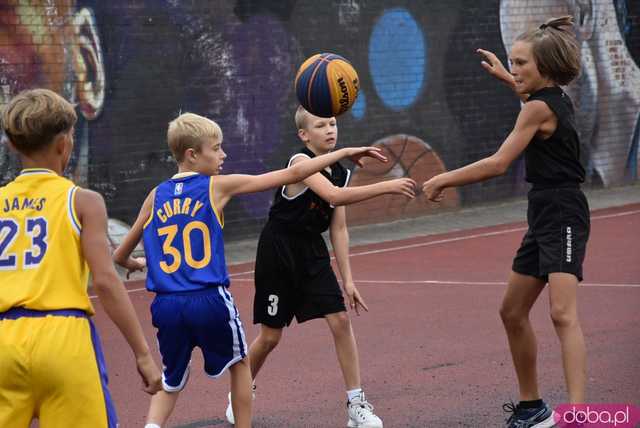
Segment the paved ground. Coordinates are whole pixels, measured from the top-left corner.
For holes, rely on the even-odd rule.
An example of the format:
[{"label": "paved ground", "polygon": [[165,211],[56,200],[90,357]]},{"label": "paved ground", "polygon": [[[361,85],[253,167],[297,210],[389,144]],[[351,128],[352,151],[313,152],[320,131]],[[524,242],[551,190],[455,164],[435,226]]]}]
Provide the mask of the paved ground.
[{"label": "paved ground", "polygon": [[[500,404],[517,396],[512,366],[497,311],[504,289],[505,271],[523,234],[526,202],[519,200],[382,225],[352,228],[352,266],[357,284],[365,296],[372,311],[360,317],[352,316],[361,355],[363,382],[386,427],[500,427],[503,419]],[[589,273],[579,297],[589,355],[589,398],[595,402],[637,402],[640,371],[637,355],[640,351],[637,337],[640,266],[637,235],[640,225],[640,185],[588,193],[593,210],[614,207],[593,214],[591,245],[585,267]],[[290,329],[259,377],[254,423],[255,428],[323,428],[345,426],[343,386],[338,372],[330,336],[323,322],[317,321]],[[127,351],[125,344],[96,301],[98,329],[102,332],[112,382],[111,386],[123,427],[141,426],[149,399],[136,388],[137,379]],[[179,428],[228,426],[223,420],[229,377],[213,382],[201,373],[202,359],[198,351],[193,356],[194,374],[168,426]],[[566,400],[557,339],[548,318],[548,296],[544,292],[531,315],[539,338],[539,371],[546,400],[556,405]],[[257,335],[257,327],[251,324],[253,240],[227,244],[234,297],[243,316],[249,342]],[[150,343],[154,334],[147,312],[151,297],[141,282],[129,284],[129,289]],[[451,255],[464,255],[464,270]]]},{"label": "paved ground", "polygon": [[[521,197],[506,202],[460,209],[422,217],[377,225],[349,227],[351,246],[437,234],[508,223],[526,221],[526,197]],[[640,202],[640,183],[634,185],[614,188],[593,190],[585,190],[592,210],[618,206]],[[225,243],[225,255],[229,265],[237,264],[254,260],[258,237],[254,239],[243,240]]]}]

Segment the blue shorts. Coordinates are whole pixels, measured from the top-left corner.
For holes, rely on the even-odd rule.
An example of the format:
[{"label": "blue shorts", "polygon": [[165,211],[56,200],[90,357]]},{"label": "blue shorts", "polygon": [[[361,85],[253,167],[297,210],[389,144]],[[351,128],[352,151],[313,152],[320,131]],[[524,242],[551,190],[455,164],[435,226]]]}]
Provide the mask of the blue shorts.
[{"label": "blue shorts", "polygon": [[179,293],[157,294],[151,306],[152,322],[157,331],[157,337],[163,365],[163,387],[165,391],[174,392],[182,390],[187,382],[192,351],[196,346],[201,349],[204,359],[204,370],[210,376],[215,378],[223,374],[227,368],[246,357],[247,353],[246,339],[238,311],[231,295],[225,287],[220,286],[199,291]]}]

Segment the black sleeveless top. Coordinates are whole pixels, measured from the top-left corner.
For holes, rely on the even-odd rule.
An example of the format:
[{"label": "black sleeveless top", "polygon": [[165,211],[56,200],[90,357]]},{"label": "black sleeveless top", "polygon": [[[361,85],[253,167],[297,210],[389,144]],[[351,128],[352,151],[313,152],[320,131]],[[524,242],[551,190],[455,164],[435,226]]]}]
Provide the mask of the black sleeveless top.
[{"label": "black sleeveless top", "polygon": [[586,172],[580,162],[580,143],[576,129],[573,105],[568,95],[564,93],[560,87],[546,87],[531,94],[527,101],[539,100],[545,102],[557,118],[557,128],[551,136],[545,140],[535,137],[524,150],[526,174],[526,180],[536,186],[558,186],[576,184],[584,182]]},{"label": "black sleeveless top", "polygon": [[[305,188],[302,192],[292,197],[286,196],[284,185],[276,190],[272,206],[269,213],[269,222],[281,231],[295,233],[311,233],[318,234],[324,232],[329,228],[333,213],[334,207],[320,197],[309,188]],[[331,165],[331,174],[325,170],[320,172],[336,186],[344,187],[348,184],[350,172],[339,163]],[[311,158],[315,157],[314,153],[306,147],[290,157],[287,168],[295,157],[305,155]]]}]

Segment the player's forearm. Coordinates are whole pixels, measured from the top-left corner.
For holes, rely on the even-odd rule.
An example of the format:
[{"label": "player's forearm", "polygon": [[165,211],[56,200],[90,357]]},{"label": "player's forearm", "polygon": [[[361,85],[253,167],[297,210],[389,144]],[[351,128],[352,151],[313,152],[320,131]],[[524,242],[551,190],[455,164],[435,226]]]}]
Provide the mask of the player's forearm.
[{"label": "player's forearm", "polygon": [[132,304],[128,296],[124,286],[114,271],[112,274],[105,274],[94,277],[93,282],[93,287],[106,313],[122,333],[132,350],[136,358],[149,354],[149,348],[142,329]]},{"label": "player's forearm", "polygon": [[133,250],[133,248],[126,248],[121,244],[114,252],[112,257],[114,262],[120,266],[126,267],[128,261]]},{"label": "player's forearm", "polygon": [[142,234],[142,228],[138,224],[138,220],[134,225],[129,231],[118,247],[117,247],[112,256],[114,262],[119,265],[123,267],[127,267],[128,262],[133,251],[140,241]]},{"label": "player's forearm", "polygon": [[291,184],[299,182],[312,175],[332,165],[347,156],[347,149],[341,149],[336,151],[335,151],[300,162],[288,168],[287,171],[290,171],[292,181],[285,184]]},{"label": "player's forearm", "polygon": [[349,236],[346,228],[331,228],[330,235],[332,245],[338,269],[344,285],[346,282],[353,282],[351,268],[349,258]]},{"label": "player's forearm", "polygon": [[338,206],[347,205],[367,200],[390,192],[388,182],[380,182],[375,184],[352,187],[336,188],[336,189],[329,202],[332,206]]},{"label": "player's forearm", "polygon": [[507,167],[496,161],[493,157],[488,157],[458,169],[441,174],[440,177],[443,187],[455,187],[478,182],[487,180],[505,173]]}]

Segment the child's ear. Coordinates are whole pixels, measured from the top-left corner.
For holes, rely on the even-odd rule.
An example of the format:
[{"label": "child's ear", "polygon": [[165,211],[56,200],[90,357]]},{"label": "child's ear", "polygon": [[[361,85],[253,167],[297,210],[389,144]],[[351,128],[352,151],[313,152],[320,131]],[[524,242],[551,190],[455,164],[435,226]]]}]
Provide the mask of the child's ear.
[{"label": "child's ear", "polygon": [[300,139],[302,141],[306,143],[308,140],[307,134],[305,129],[298,129],[298,136]]},{"label": "child's ear", "polygon": [[188,161],[195,162],[197,157],[197,153],[194,148],[189,148],[185,151],[184,158],[184,159]]}]

